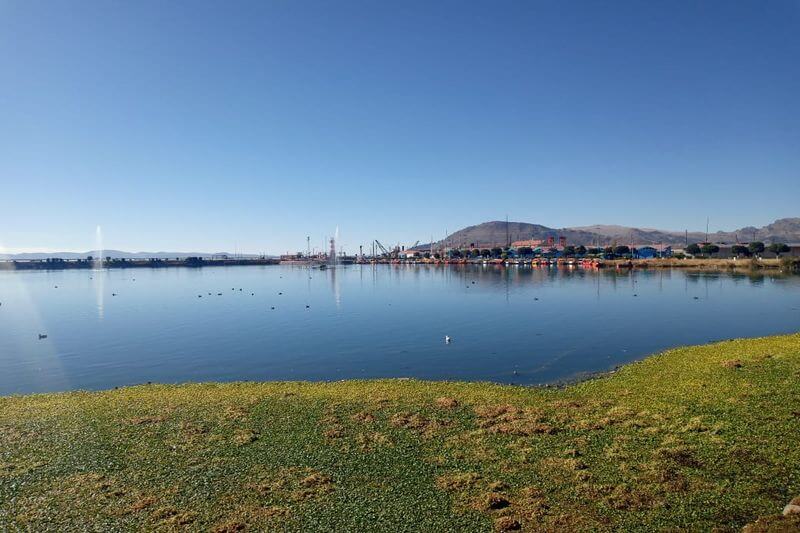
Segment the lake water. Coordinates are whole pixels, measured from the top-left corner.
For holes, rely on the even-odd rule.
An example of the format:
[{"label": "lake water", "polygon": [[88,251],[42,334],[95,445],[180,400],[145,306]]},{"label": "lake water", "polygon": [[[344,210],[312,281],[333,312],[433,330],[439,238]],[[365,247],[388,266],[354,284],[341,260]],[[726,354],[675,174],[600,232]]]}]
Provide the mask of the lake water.
[{"label": "lake water", "polygon": [[800,278],[663,271],[618,272],[512,267],[355,266],[325,271],[286,266],[142,269],[92,271],[0,272],[0,394],[103,388],[140,383],[224,380],[335,380],[351,378],[412,377],[439,380],[480,380],[525,384],[556,382],[607,369],[669,347],[730,338],[800,331]]}]

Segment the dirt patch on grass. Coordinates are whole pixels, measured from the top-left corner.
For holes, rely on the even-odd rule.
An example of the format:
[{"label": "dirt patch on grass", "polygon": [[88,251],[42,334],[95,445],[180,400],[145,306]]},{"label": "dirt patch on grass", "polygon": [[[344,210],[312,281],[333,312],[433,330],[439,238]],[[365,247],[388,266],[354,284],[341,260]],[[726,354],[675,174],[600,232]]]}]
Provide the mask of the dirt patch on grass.
[{"label": "dirt patch on grass", "polygon": [[510,502],[506,496],[497,492],[490,492],[483,494],[476,498],[473,504],[473,508],[482,511],[491,511],[503,509],[509,506]]},{"label": "dirt patch on grass", "polygon": [[314,499],[333,491],[333,482],[331,478],[325,475],[320,472],[307,469],[308,475],[299,480],[299,488],[291,493],[294,500],[303,500]]},{"label": "dirt patch on grass", "polygon": [[332,479],[320,471],[307,467],[288,467],[276,471],[263,472],[257,475],[257,480],[246,485],[246,488],[262,496],[287,502],[298,502],[318,498],[327,494],[333,490],[334,483]]},{"label": "dirt patch on grass", "polygon": [[258,439],[258,435],[254,431],[250,429],[240,429],[235,432],[233,437],[234,443],[239,446],[243,446],[254,442]]},{"label": "dirt patch on grass", "polygon": [[610,507],[619,510],[642,510],[653,506],[657,501],[653,494],[646,487],[636,486],[632,486],[628,484],[620,484],[613,488],[610,493],[604,498],[604,502]]},{"label": "dirt patch on grass", "polygon": [[505,516],[497,518],[494,522],[494,530],[500,533],[512,531],[517,531],[521,529],[521,523],[517,519],[510,516]]},{"label": "dirt patch on grass", "polygon": [[103,474],[94,472],[87,472],[66,477],[62,494],[74,497],[89,497],[96,498],[100,497],[117,499],[125,496],[126,491],[121,488],[115,479],[110,478]]},{"label": "dirt patch on grass", "polygon": [[125,509],[121,514],[129,514],[136,513],[142,511],[151,507],[157,503],[157,498],[150,496],[146,496],[138,499]]},{"label": "dirt patch on grass", "polygon": [[319,420],[319,425],[323,427],[322,434],[327,439],[339,439],[343,437],[345,433],[345,429],[340,420],[336,415],[330,414]]},{"label": "dirt patch on grass", "polygon": [[528,436],[536,434],[554,434],[558,429],[548,422],[543,412],[539,410],[528,408],[524,409],[509,405],[489,405],[487,406],[476,406],[475,411],[478,427],[491,433],[495,433],[522,436]]},{"label": "dirt patch on grass", "polygon": [[180,429],[182,434],[188,437],[195,437],[204,435],[209,433],[209,429],[207,425],[203,423],[194,422],[186,421],[182,421],[180,425]]},{"label": "dirt patch on grass", "polygon": [[270,526],[277,525],[276,522],[283,523],[291,516],[291,512],[288,507],[279,505],[271,505],[266,507],[255,505],[245,505],[237,507],[235,511],[228,515],[223,522],[210,529],[212,533],[235,533],[249,530],[258,531],[272,531],[281,530],[281,528]]},{"label": "dirt patch on grass", "polygon": [[392,446],[393,444],[389,436],[380,432],[369,432],[367,433],[359,433],[356,437],[356,442],[362,451],[368,452],[384,446]]},{"label": "dirt patch on grass", "polygon": [[476,485],[481,480],[482,476],[475,472],[452,472],[438,477],[436,480],[437,487],[443,490],[463,490],[468,489]]},{"label": "dirt patch on grass", "polygon": [[754,522],[745,526],[742,530],[742,533],[795,533],[800,531],[800,514],[793,514],[788,516],[784,516],[780,514],[761,517]]},{"label": "dirt patch on grass", "polygon": [[436,405],[442,408],[447,409],[453,409],[458,407],[459,403],[456,399],[449,397],[441,397],[436,399]]},{"label": "dirt patch on grass", "polygon": [[214,527],[211,531],[214,533],[235,533],[245,531],[247,528],[246,523],[237,521],[233,521]]},{"label": "dirt patch on grass", "polygon": [[390,422],[392,426],[411,430],[422,431],[428,427],[430,420],[418,413],[402,412],[392,415]]},{"label": "dirt patch on grass", "polygon": [[652,454],[654,459],[666,462],[671,462],[681,466],[697,468],[701,467],[702,465],[695,455],[694,449],[692,447],[680,444],[674,444],[669,440],[664,445],[653,450]]},{"label": "dirt patch on grass", "polygon": [[151,518],[162,523],[162,524],[172,526],[185,526],[194,522],[196,518],[195,513],[189,512],[182,512],[173,507],[162,507],[151,513]]},{"label": "dirt patch on grass", "polygon": [[357,413],[351,417],[354,421],[365,424],[370,424],[374,422],[376,418],[373,414],[365,411]]},{"label": "dirt patch on grass", "polygon": [[239,406],[230,405],[225,408],[223,412],[223,417],[229,420],[238,421],[246,418],[249,414],[248,410]]}]

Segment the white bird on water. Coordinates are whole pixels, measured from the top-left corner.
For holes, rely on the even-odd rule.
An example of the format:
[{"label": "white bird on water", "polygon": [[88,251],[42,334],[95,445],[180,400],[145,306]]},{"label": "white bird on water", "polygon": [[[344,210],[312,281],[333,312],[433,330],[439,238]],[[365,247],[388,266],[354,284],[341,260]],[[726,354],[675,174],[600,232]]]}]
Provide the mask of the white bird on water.
[{"label": "white bird on water", "polygon": [[452,338],[450,336],[446,335],[445,338],[445,342],[446,344],[450,344],[452,340]]}]

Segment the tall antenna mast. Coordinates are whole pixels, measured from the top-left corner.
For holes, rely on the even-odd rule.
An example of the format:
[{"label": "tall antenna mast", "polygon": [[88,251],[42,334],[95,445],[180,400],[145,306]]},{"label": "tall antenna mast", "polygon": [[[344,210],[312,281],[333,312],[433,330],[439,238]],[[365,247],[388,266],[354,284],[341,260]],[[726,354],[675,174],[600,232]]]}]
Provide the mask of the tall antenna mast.
[{"label": "tall antenna mast", "polygon": [[705,242],[708,243],[709,241],[708,237],[709,229],[709,218],[707,217],[706,231],[706,235]]}]

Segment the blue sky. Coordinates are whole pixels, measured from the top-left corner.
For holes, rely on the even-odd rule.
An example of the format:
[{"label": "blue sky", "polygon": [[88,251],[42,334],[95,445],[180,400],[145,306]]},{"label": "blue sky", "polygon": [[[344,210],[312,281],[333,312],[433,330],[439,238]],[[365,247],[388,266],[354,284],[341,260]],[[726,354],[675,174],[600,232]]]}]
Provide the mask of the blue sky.
[{"label": "blue sky", "polygon": [[709,215],[712,230],[764,224],[780,217],[800,216],[800,1],[486,2],[308,2],[68,1],[4,0],[0,6],[0,245],[8,250],[85,250],[93,247],[96,225],[102,226],[106,247],[133,250],[282,252],[304,248],[307,234],[317,246],[338,227],[349,252],[377,237],[386,244],[424,241],[467,225],[506,217],[558,227],[599,223],[702,230]]}]

